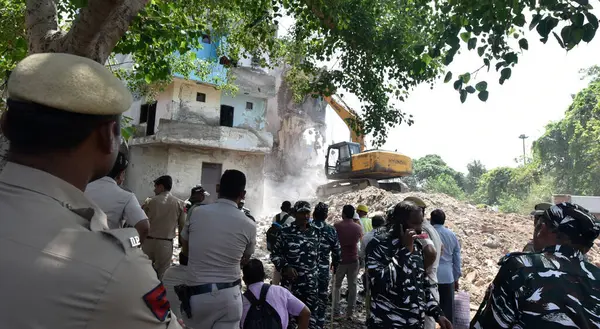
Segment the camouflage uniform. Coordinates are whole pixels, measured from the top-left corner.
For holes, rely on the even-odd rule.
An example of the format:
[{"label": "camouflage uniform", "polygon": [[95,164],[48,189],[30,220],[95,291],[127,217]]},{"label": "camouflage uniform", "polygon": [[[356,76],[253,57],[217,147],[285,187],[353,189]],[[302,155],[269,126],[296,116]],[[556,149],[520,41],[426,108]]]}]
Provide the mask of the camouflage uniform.
[{"label": "camouflage uniform", "polygon": [[550,329],[571,327],[584,329],[600,327],[600,269],[590,263],[584,262],[582,253],[566,246],[546,247],[542,253],[515,253],[507,255],[499,262],[500,270],[490,287],[479,310],[471,322],[471,327],[476,329],[499,328],[539,328]]},{"label": "camouflage uniform", "polygon": [[305,231],[300,230],[296,224],[282,228],[278,236],[270,257],[272,262],[277,270],[283,274],[286,267],[292,267],[297,271],[298,275],[297,279],[292,283],[284,277],[282,280],[282,286],[286,287],[310,309],[311,315],[309,328],[314,329],[318,328],[317,324],[319,311],[318,280],[317,281],[319,264],[320,231],[311,224],[308,224]]},{"label": "camouflage uniform", "polygon": [[328,303],[328,292],[330,277],[330,259],[329,255],[331,254],[331,264],[335,268],[337,268],[341,260],[341,248],[335,228],[321,220],[314,220],[313,225],[321,231],[319,255],[318,291],[319,293],[319,313],[317,316],[317,327],[320,328],[324,327],[326,310]]},{"label": "camouflage uniform", "polygon": [[402,245],[399,239],[395,238],[394,229],[388,233],[384,233],[373,238],[366,250],[367,257],[366,261],[370,280],[371,297],[370,316],[367,320],[368,328],[386,329],[390,328],[423,329],[425,315],[431,316],[437,320],[443,313],[431,292],[425,271],[421,244],[416,240],[413,253]]},{"label": "camouflage uniform", "polygon": [[[506,328],[542,328],[546,329],[569,328],[600,328],[600,269],[584,260],[584,255],[572,246],[562,245],[546,246],[540,253],[516,253],[510,254],[501,259],[499,272],[487,292],[483,302],[471,323],[471,327],[477,329]],[[553,206],[544,212],[543,216],[536,220],[536,231],[539,235],[545,224],[546,232],[556,233],[557,241],[560,234],[568,237],[568,242],[589,249],[600,233],[600,224],[597,219],[582,207],[567,202]]]}]

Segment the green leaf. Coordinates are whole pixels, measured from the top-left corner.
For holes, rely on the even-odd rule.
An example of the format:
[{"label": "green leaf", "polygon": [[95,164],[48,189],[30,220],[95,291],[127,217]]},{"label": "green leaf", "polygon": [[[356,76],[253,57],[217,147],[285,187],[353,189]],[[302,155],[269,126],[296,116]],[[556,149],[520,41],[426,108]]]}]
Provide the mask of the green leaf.
[{"label": "green leaf", "polygon": [[457,90],[461,89],[462,85],[463,84],[462,79],[459,79],[455,81],[453,85],[454,89]]},{"label": "green leaf", "polygon": [[590,23],[588,23],[583,26],[584,30],[584,34],[582,38],[583,41],[589,43],[594,37],[597,30],[592,27]]},{"label": "green leaf", "polygon": [[467,72],[460,76],[460,78],[464,84],[467,84],[470,80],[471,76],[470,73]]},{"label": "green leaf", "polygon": [[571,43],[572,41],[572,37],[571,33],[572,31],[572,27],[570,26],[566,26],[561,30],[561,34],[562,40],[564,45],[567,45]]},{"label": "green leaf", "polygon": [[554,36],[562,48],[565,48],[565,46],[563,42],[559,36],[554,32],[552,32]]},{"label": "green leaf", "polygon": [[573,25],[573,26],[580,27],[584,24],[584,14],[580,13],[577,13],[571,17],[571,21]]},{"label": "green leaf", "polygon": [[414,47],[415,51],[418,55],[422,54],[425,48],[425,45],[418,45]]},{"label": "green leaf", "polygon": [[487,90],[487,82],[483,81],[482,81],[478,83],[477,83],[475,87],[477,91],[483,91]]},{"label": "green leaf", "polygon": [[532,20],[529,26],[529,30],[533,30],[539,23],[541,19],[543,16],[539,14],[534,14],[532,18]]},{"label": "green leaf", "polygon": [[584,35],[585,31],[582,27],[577,27],[579,28],[574,28],[571,33],[572,41],[572,45],[574,46],[580,43]]},{"label": "green leaf", "polygon": [[470,50],[475,49],[477,42],[477,38],[471,38],[470,40],[469,38],[468,45],[468,49]]},{"label": "green leaf", "polygon": [[523,27],[525,25],[526,19],[525,21],[525,16],[521,13],[516,16],[513,21],[515,25],[520,26],[518,27]]},{"label": "green leaf", "polygon": [[444,79],[444,83],[448,83],[452,78],[452,72],[448,71],[450,72],[447,72]]},{"label": "green leaf", "polygon": [[479,56],[482,57],[485,52],[486,48],[487,50],[488,45],[483,45],[485,46],[478,47],[477,51]]},{"label": "green leaf", "polygon": [[515,65],[518,61],[518,57],[517,54],[513,52],[509,52],[504,55],[503,58],[506,62],[508,66],[509,65],[515,63]]},{"label": "green leaf", "polygon": [[506,62],[502,61],[497,63],[496,64],[496,71],[497,71],[502,67],[506,66],[507,64]]},{"label": "green leaf", "polygon": [[489,92],[484,90],[485,91],[481,91],[478,93],[478,97],[481,101],[486,102],[488,98],[489,94]]},{"label": "green leaf", "polygon": [[488,73],[491,66],[491,63],[489,59],[487,58],[484,59],[484,63],[488,68]]},{"label": "green leaf", "polygon": [[593,14],[589,12],[586,12],[585,15],[591,25],[594,29],[598,29],[599,25],[599,22],[596,16]]},{"label": "green leaf", "polygon": [[460,34],[460,38],[464,41],[463,42],[467,43],[471,36],[471,33],[469,32],[464,32]]},{"label": "green leaf", "polygon": [[467,91],[463,89],[463,90],[460,91],[460,99],[461,103],[465,103],[466,99],[467,99],[468,93]]},{"label": "green leaf", "polygon": [[501,71],[500,84],[503,84],[505,81],[511,77],[512,71],[510,68],[505,68]]},{"label": "green leaf", "polygon": [[476,89],[475,88],[471,86],[467,86],[465,89],[468,93],[472,93],[471,94],[476,92]]},{"label": "green leaf", "polygon": [[523,38],[519,40],[519,46],[521,49],[528,50],[528,40],[524,38]]}]

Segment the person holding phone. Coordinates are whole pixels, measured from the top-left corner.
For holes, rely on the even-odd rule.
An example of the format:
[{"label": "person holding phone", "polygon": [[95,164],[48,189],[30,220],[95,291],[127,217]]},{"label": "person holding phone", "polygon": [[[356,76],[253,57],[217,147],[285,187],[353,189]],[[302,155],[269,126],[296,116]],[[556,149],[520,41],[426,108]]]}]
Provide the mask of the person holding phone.
[{"label": "person holding phone", "polygon": [[452,324],[444,315],[441,309],[431,293],[430,284],[426,276],[423,255],[423,247],[418,240],[422,233],[423,217],[423,212],[414,202],[404,201],[395,206],[391,218],[391,228],[389,232],[374,237],[366,248],[366,262],[370,280],[369,285],[371,295],[370,316],[367,320],[367,328],[372,329],[397,328],[423,329],[424,325],[425,315],[433,317],[442,329],[452,329]]}]

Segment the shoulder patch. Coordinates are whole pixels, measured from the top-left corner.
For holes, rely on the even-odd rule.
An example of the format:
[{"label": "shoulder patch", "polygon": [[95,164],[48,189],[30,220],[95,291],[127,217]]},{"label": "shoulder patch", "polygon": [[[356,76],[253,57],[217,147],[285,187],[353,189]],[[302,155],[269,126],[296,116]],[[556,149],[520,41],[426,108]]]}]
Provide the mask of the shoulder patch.
[{"label": "shoulder patch", "polygon": [[139,248],[141,244],[139,236],[137,230],[134,228],[125,228],[121,229],[117,229],[101,231],[102,233],[107,235],[119,241],[125,252],[126,253],[133,248]]},{"label": "shoulder patch", "polygon": [[159,283],[157,286],[143,296],[143,299],[146,305],[159,321],[163,322],[169,314],[170,310],[170,304],[167,298],[166,294],[166,290],[163,284]]}]

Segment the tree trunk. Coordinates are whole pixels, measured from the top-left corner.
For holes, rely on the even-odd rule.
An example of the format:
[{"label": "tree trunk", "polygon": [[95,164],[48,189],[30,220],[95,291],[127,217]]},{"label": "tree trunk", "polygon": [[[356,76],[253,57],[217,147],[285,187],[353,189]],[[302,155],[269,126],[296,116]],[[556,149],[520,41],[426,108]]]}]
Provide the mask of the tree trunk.
[{"label": "tree trunk", "polygon": [[138,13],[142,10],[149,0],[89,0],[87,7],[81,9],[71,28],[68,32],[60,30],[58,24],[56,4],[54,0],[27,0],[26,26],[29,44],[29,53],[54,52],[68,53],[90,58],[100,63],[104,64],[109,57],[117,43],[123,36]]}]

